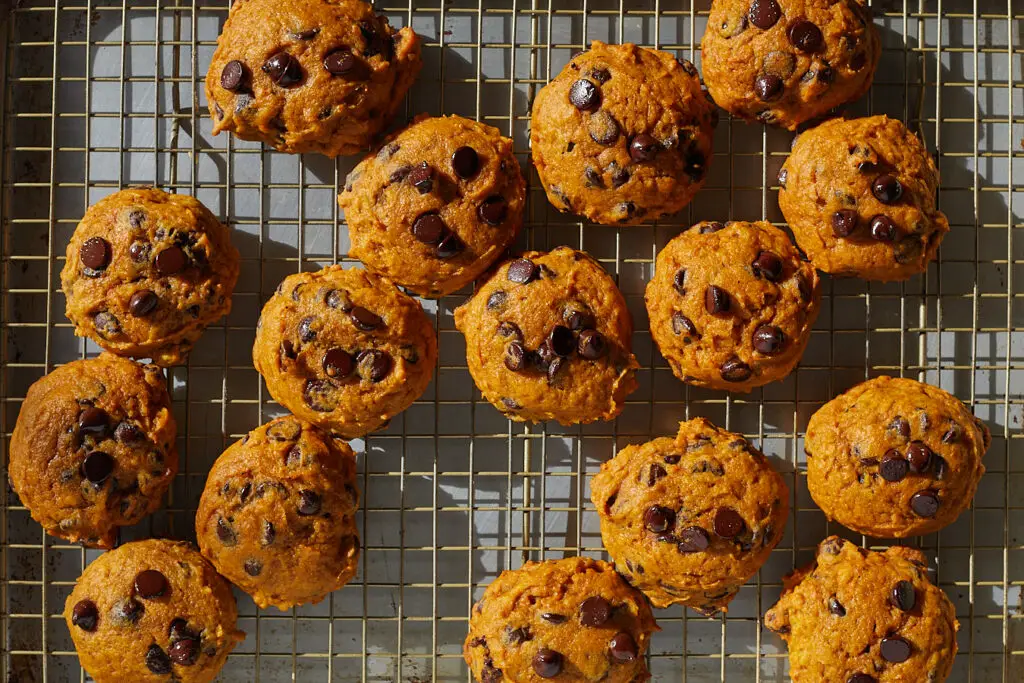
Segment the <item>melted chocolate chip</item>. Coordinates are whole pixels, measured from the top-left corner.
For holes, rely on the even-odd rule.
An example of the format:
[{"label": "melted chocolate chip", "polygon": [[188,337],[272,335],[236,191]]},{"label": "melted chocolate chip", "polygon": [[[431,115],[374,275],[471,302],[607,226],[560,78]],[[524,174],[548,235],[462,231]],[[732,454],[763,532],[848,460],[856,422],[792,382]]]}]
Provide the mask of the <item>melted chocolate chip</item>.
[{"label": "melted chocolate chip", "polygon": [[710,285],[706,288],[704,298],[706,312],[713,315],[730,312],[731,298],[727,291],[723,288],[714,285]]},{"label": "melted chocolate chip", "polygon": [[[260,561],[254,558],[247,558],[243,564],[243,568],[246,573],[247,574],[252,577],[257,577],[262,573],[263,565]],[[308,514],[302,512],[302,505],[300,502],[300,514]]]},{"label": "melted chocolate chip", "polygon": [[453,170],[458,177],[464,180],[472,179],[479,172],[479,157],[476,151],[472,147],[464,146],[455,150],[451,158],[451,162]]},{"label": "melted chocolate chip", "polygon": [[375,383],[381,381],[387,377],[392,367],[392,361],[391,357],[387,352],[380,350],[367,350],[360,353],[357,358],[357,366],[361,377]]},{"label": "melted chocolate chip", "polygon": [[341,310],[347,312],[351,310],[352,304],[347,292],[335,289],[328,292],[325,297],[325,301],[326,305],[333,309]]},{"label": "melted chocolate chip", "polygon": [[492,195],[479,205],[477,212],[479,219],[486,224],[493,226],[497,226],[502,224],[507,216],[508,208],[508,204],[504,197],[497,195]]},{"label": "melted chocolate chip", "polygon": [[531,261],[524,258],[514,260],[509,266],[507,273],[507,279],[512,282],[523,284],[530,282],[538,274],[538,270],[535,264]]},{"label": "melted chocolate chip", "polygon": [[134,582],[134,586],[135,594],[146,599],[150,599],[164,595],[168,587],[166,579],[162,573],[156,570],[144,570],[137,575]]},{"label": "melted chocolate chip", "polygon": [[415,219],[412,228],[413,235],[421,242],[428,244],[435,245],[440,242],[447,229],[447,227],[442,219],[437,212],[430,212],[421,215]]},{"label": "melted chocolate chip", "polygon": [[106,311],[101,311],[94,316],[93,323],[98,333],[105,338],[117,336],[121,331],[120,323],[116,316]]},{"label": "melted chocolate chip", "polygon": [[575,340],[571,330],[565,326],[557,325],[550,331],[548,339],[552,350],[557,356],[566,357],[570,355],[575,347]]},{"label": "melted chocolate chip", "polygon": [[286,52],[279,52],[266,60],[262,67],[262,71],[267,74],[276,85],[283,87],[293,86],[302,80],[302,69],[298,59]]},{"label": "melted chocolate chip", "polygon": [[878,241],[887,242],[894,242],[897,236],[897,227],[894,221],[887,216],[880,214],[873,217],[870,222],[870,229],[872,237]]},{"label": "melted chocolate chip", "polygon": [[128,308],[130,313],[136,317],[144,317],[150,314],[157,306],[159,301],[157,295],[150,290],[141,290],[132,294],[129,300]]},{"label": "melted chocolate chip", "polygon": [[595,330],[591,329],[587,329],[580,332],[577,344],[577,351],[580,356],[587,360],[596,360],[605,355],[607,348],[605,341],[602,335]]},{"label": "melted chocolate chip", "polygon": [[99,616],[98,609],[95,603],[89,600],[82,600],[76,603],[72,611],[72,624],[87,632],[95,631],[98,623]]},{"label": "melted chocolate chip", "polygon": [[609,642],[609,651],[612,657],[616,662],[625,663],[634,661],[638,655],[638,648],[636,642],[630,634],[625,632],[618,632]]},{"label": "melted chocolate chip", "polygon": [[660,465],[656,463],[649,466],[647,481],[647,486],[652,486],[659,480],[667,475],[667,471]]},{"label": "melted chocolate chip", "polygon": [[790,24],[787,30],[787,36],[790,42],[799,50],[806,53],[814,53],[820,51],[824,45],[824,40],[821,30],[813,23],[805,19],[800,19]]},{"label": "melted chocolate chip", "polygon": [[828,601],[828,608],[830,613],[839,617],[845,617],[847,613],[846,609],[834,594]]},{"label": "melted chocolate chip", "polygon": [[276,536],[276,530],[274,525],[271,521],[264,520],[262,524],[261,533],[261,545],[268,546],[274,543]]},{"label": "melted chocolate chip", "polygon": [[578,110],[587,111],[596,109],[600,106],[601,98],[600,92],[595,84],[588,80],[584,79],[579,79],[573,83],[570,87],[568,95],[569,100]]},{"label": "melted chocolate chip", "polygon": [[858,215],[856,211],[852,209],[842,209],[832,214],[832,229],[834,234],[838,237],[846,237],[853,233],[857,225]]},{"label": "melted chocolate chip", "polygon": [[879,472],[883,479],[890,482],[897,482],[906,477],[909,469],[909,465],[905,459],[895,450],[889,450],[883,457],[879,466]]},{"label": "melted chocolate chip", "polygon": [[114,459],[108,454],[101,451],[94,451],[88,455],[81,465],[81,471],[83,476],[92,484],[96,486],[100,485],[108,479],[112,473],[114,468]]},{"label": "melted chocolate chip", "polygon": [[348,79],[355,79],[362,80],[366,73],[366,69],[362,68],[360,60],[349,50],[345,48],[341,48],[328,53],[324,57],[322,63],[325,70],[333,76],[339,76]]},{"label": "melted chocolate chip", "polygon": [[686,292],[685,287],[686,272],[685,268],[680,268],[673,277],[673,286],[677,293],[684,296]]},{"label": "melted chocolate chip", "polygon": [[235,532],[228,522],[224,518],[219,518],[217,523],[216,530],[218,539],[227,547],[234,547],[237,543],[237,536]]},{"label": "melted chocolate chip", "polygon": [[753,271],[770,282],[778,282],[783,273],[783,261],[779,256],[769,251],[761,251],[752,264]]},{"label": "melted chocolate chip", "polygon": [[782,351],[785,341],[785,336],[783,332],[780,328],[773,326],[764,324],[757,327],[753,333],[752,342],[753,347],[758,351],[766,355],[774,355]]},{"label": "melted chocolate chip", "polygon": [[909,659],[911,652],[911,646],[906,640],[898,636],[889,636],[881,640],[880,649],[882,658],[891,663],[901,663]]},{"label": "melted chocolate chip", "polygon": [[411,169],[407,175],[407,180],[421,195],[430,193],[434,187],[434,177],[433,168],[428,165],[426,161]]},{"label": "melted chocolate chip", "polygon": [[925,518],[931,518],[935,516],[940,506],[940,502],[937,492],[930,490],[924,490],[916,493],[911,497],[910,506],[914,513],[919,516]]},{"label": "melted chocolate chip", "polygon": [[547,622],[552,624],[559,625],[564,623],[569,619],[565,615],[554,613],[547,612],[540,615],[543,620]]},{"label": "melted chocolate chip", "polygon": [[80,249],[80,258],[82,265],[97,272],[104,269],[109,265],[111,259],[112,251],[109,243],[101,237],[91,237],[84,242]]},{"label": "melted chocolate chip", "polygon": [[753,0],[750,6],[747,16],[751,24],[765,31],[775,25],[781,17],[782,13],[780,8],[776,0]]},{"label": "melted chocolate chip", "polygon": [[179,272],[185,267],[186,261],[185,255],[181,248],[177,246],[171,246],[161,251],[156,255],[155,262],[156,268],[160,275],[167,276],[175,274]]},{"label": "melted chocolate chip", "polygon": [[145,662],[148,669],[153,673],[159,675],[165,675],[171,673],[172,669],[172,662],[166,653],[157,644],[151,644],[148,649],[145,656]]},{"label": "melted chocolate chip", "polygon": [[322,361],[322,366],[325,374],[332,379],[339,379],[347,377],[354,371],[354,361],[351,355],[343,349],[335,347],[327,351],[324,355]]},{"label": "melted chocolate chip", "polygon": [[566,309],[563,313],[563,320],[570,329],[576,331],[592,328],[596,325],[596,320],[592,314],[588,312],[571,309]]},{"label": "melted chocolate chip", "polygon": [[901,416],[897,416],[892,421],[888,427],[904,438],[909,438],[911,433],[910,426],[907,420]]},{"label": "melted chocolate chip", "polygon": [[455,232],[448,232],[442,239],[435,248],[435,256],[440,259],[448,259],[462,252],[465,248],[465,245]]},{"label": "melted chocolate chip", "polygon": [[488,310],[497,310],[504,307],[507,301],[507,293],[502,290],[497,290],[488,297],[486,306]]},{"label": "melted chocolate chip", "polygon": [[149,244],[141,242],[133,242],[129,249],[129,255],[132,261],[138,263],[145,262],[148,258],[152,247]]},{"label": "melted chocolate chip", "polygon": [[234,92],[236,92],[245,88],[247,79],[247,69],[241,61],[233,60],[226,63],[222,70],[220,81],[222,88]]},{"label": "melted chocolate chip", "polygon": [[735,537],[741,533],[745,527],[744,519],[734,509],[723,507],[716,511],[713,523],[713,527],[716,534],[724,538],[731,538]]},{"label": "melted chocolate chip", "polygon": [[723,380],[730,382],[743,382],[750,378],[752,371],[750,366],[735,357],[729,359],[721,366],[720,373]]},{"label": "melted chocolate chip", "polygon": [[656,533],[661,533],[666,531],[674,525],[675,521],[675,514],[671,509],[661,506],[654,505],[648,508],[645,512],[643,518],[645,527],[650,531]]},{"label": "melted chocolate chip", "polygon": [[517,341],[512,341],[507,346],[504,361],[505,366],[513,372],[522,370],[525,367],[527,358],[527,351],[521,342]]},{"label": "melted chocolate chip", "polygon": [[754,89],[757,96],[762,102],[769,102],[778,99],[782,94],[784,86],[783,79],[774,74],[762,73],[755,78]]},{"label": "melted chocolate chip", "polygon": [[541,648],[535,654],[532,660],[532,668],[537,675],[542,678],[553,678],[557,676],[561,673],[563,666],[563,657],[559,652],[546,648]]},{"label": "melted chocolate chip", "polygon": [[921,473],[925,472],[930,468],[932,457],[932,452],[927,445],[920,441],[913,441],[909,446],[906,453],[906,458],[909,463],[910,472]]},{"label": "melted chocolate chip", "polygon": [[365,331],[371,331],[379,328],[383,326],[383,319],[378,315],[360,306],[356,306],[349,312],[349,316],[356,328]]},{"label": "melted chocolate chip", "polygon": [[312,342],[316,337],[318,331],[312,327],[315,322],[315,317],[307,316],[301,320],[298,326],[298,333],[300,341],[306,343]]},{"label": "melted chocolate chip", "polygon": [[593,627],[599,627],[606,623],[611,616],[612,609],[610,604],[605,598],[598,596],[594,596],[584,600],[580,607],[579,616],[580,623],[584,626]]},{"label": "melted chocolate chip", "polygon": [[320,495],[313,491],[304,489],[299,491],[299,498],[298,513],[303,516],[311,516],[320,512],[322,505]]},{"label": "melted chocolate chip", "polygon": [[847,679],[846,683],[877,683],[876,679],[872,676],[867,674],[861,673],[855,673]]},{"label": "melted chocolate chip", "polygon": [[710,544],[710,539],[707,533],[702,527],[692,526],[681,530],[678,536],[678,543],[677,548],[680,553],[692,553],[706,551]]},{"label": "melted chocolate chip", "polygon": [[942,436],[942,443],[947,444],[951,444],[957,442],[960,438],[962,434],[962,430],[957,424],[953,423]]},{"label": "melted chocolate chip", "polygon": [[629,152],[631,159],[635,162],[640,163],[650,161],[654,159],[660,146],[654,137],[645,133],[641,133],[633,137],[629,145]]},{"label": "melted chocolate chip", "polygon": [[915,608],[916,602],[916,591],[912,582],[905,580],[896,583],[891,592],[891,600],[893,604],[901,610],[907,612]]},{"label": "melted chocolate chip", "polygon": [[879,201],[886,204],[890,204],[899,200],[902,195],[903,190],[902,185],[896,177],[890,174],[883,174],[874,179],[872,185],[872,193]]},{"label": "melted chocolate chip", "polygon": [[109,418],[106,412],[99,408],[92,406],[88,406],[79,414],[78,421],[79,429],[84,433],[93,435],[103,439],[109,432]]},{"label": "melted chocolate chip", "polygon": [[171,644],[168,651],[170,660],[174,663],[183,666],[190,666],[194,665],[198,658],[200,651],[199,641],[192,638],[183,638],[176,641]]}]

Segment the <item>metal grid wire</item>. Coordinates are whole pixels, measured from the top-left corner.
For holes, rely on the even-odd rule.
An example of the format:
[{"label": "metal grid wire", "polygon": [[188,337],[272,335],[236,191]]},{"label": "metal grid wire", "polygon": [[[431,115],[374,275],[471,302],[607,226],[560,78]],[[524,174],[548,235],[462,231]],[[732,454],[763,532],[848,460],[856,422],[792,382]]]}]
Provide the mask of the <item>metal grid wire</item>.
[{"label": "metal grid wire", "polygon": [[[678,419],[701,415],[753,439],[771,456],[791,486],[794,510],[785,537],[757,578],[743,588],[726,617],[704,618],[678,607],[659,611],[650,664],[656,681],[787,681],[785,647],[758,619],[777,598],[784,573],[809,559],[815,543],[831,532],[871,546],[880,544],[827,523],[806,492],[801,436],[809,416],[821,403],[865,377],[888,373],[923,379],[958,394],[991,426],[994,438],[974,507],[945,531],[910,541],[928,552],[936,580],[954,601],[961,627],[953,681],[1024,681],[1024,448],[1024,288],[1024,184],[1024,3],[1020,0],[875,0],[884,52],[872,92],[852,111],[891,114],[921,133],[938,160],[943,181],[939,202],[953,226],[929,275],[890,285],[825,279],[824,307],[801,367],[789,378],[745,396],[688,388],[674,379],[650,340],[642,297],[658,249],[680,229],[699,219],[761,219],[783,224],[776,202],[777,176],[792,135],[722,118],[706,190],[670,224],[620,229],[586,225],[551,210],[533,175],[522,247],[545,248],[567,243],[591,252],[615,276],[635,318],[640,387],[617,422],[572,428],[511,424],[479,397],[465,367],[463,342],[451,319],[467,292],[425,304],[435,320],[441,353],[435,379],[425,396],[386,430],[358,443],[364,507],[359,522],[365,549],[357,579],[320,604],[283,612],[259,609],[239,593],[240,625],[249,634],[221,674],[224,681],[467,681],[461,648],[470,606],[499,571],[531,559],[602,553],[596,514],[589,504],[588,477],[620,447],[674,431]],[[210,132],[202,83],[229,2],[27,0],[4,17],[2,112],[0,423],[4,452],[27,386],[57,365],[98,351],[72,334],[58,280],[66,242],[88,204],[124,185],[142,183],[195,195],[230,224],[244,261],[231,316],[206,332],[186,365],[169,370],[183,463],[166,508],[122,535],[127,540],[155,534],[192,537],[193,513],[210,464],[227,444],[282,410],[268,398],[249,356],[258,310],[284,274],[346,260],[347,232],[334,200],[353,161],[285,155]],[[413,0],[381,7],[395,25],[411,25],[425,40],[425,68],[402,115],[458,113],[485,121],[514,137],[518,156],[528,169],[528,116],[533,94],[589,40],[628,41],[672,51],[700,64],[699,43],[707,20],[708,0]],[[0,671],[9,682],[84,680],[60,613],[75,578],[95,553],[47,537],[5,486],[0,527]]]}]

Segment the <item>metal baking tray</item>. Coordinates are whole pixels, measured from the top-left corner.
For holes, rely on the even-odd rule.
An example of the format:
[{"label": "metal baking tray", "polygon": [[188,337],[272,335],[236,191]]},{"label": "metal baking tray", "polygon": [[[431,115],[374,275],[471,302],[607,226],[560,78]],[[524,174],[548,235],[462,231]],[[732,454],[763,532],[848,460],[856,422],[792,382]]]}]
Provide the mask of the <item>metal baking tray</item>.
[{"label": "metal baking tray", "polygon": [[[783,541],[722,617],[706,618],[679,607],[657,612],[662,631],[653,638],[649,662],[656,681],[787,681],[785,646],[758,621],[780,592],[782,575],[811,558],[814,545],[831,532],[870,546],[884,545],[829,524],[807,495],[801,437],[809,416],[822,402],[864,378],[886,373],[923,379],[956,394],[990,425],[994,439],[974,507],[941,533],[908,541],[928,553],[936,580],[957,605],[960,651],[950,681],[1024,682],[1024,433],[1024,49],[1024,0],[873,0],[884,49],[873,89],[852,111],[897,116],[922,135],[942,170],[940,204],[953,226],[928,274],[898,285],[825,278],[823,310],[800,368],[784,381],[743,396],[686,387],[675,379],[651,342],[642,297],[658,249],[683,228],[700,219],[761,219],[779,222],[776,174],[790,148],[791,133],[721,118],[707,186],[683,213],[658,226],[611,228],[584,224],[549,207],[533,172],[522,247],[547,248],[565,243],[589,251],[616,277],[634,315],[640,386],[617,421],[574,428],[509,423],[474,390],[452,314],[468,291],[425,304],[436,325],[441,352],[435,380],[424,396],[386,430],[357,443],[364,504],[359,519],[364,551],[356,580],[321,603],[288,611],[260,610],[239,592],[240,627],[249,633],[222,672],[222,681],[469,681],[461,651],[470,606],[497,573],[529,559],[602,554],[597,516],[589,502],[588,479],[619,447],[674,432],[677,420],[700,415],[750,437],[768,453],[791,487],[793,510]],[[286,274],[348,260],[346,227],[334,199],[356,159],[290,156],[212,133],[201,84],[230,1],[22,0],[3,15],[0,221],[0,430],[4,455],[26,387],[57,365],[99,351],[72,335],[58,279],[67,240],[88,204],[128,184],[150,184],[196,196],[231,225],[243,262],[232,314],[204,334],[186,365],[169,370],[183,464],[166,507],[122,536],[126,540],[157,534],[193,538],[193,514],[209,466],[226,445],[282,410],[269,397],[250,361],[258,309]],[[425,40],[425,67],[397,123],[419,113],[456,113],[482,120],[511,135],[526,170],[530,103],[537,90],[589,41],[631,42],[672,51],[697,63],[710,0],[413,0],[378,6],[397,25],[411,25]],[[47,537],[6,486],[0,502],[0,675],[15,683],[85,680],[60,613],[75,579],[96,553]]]}]

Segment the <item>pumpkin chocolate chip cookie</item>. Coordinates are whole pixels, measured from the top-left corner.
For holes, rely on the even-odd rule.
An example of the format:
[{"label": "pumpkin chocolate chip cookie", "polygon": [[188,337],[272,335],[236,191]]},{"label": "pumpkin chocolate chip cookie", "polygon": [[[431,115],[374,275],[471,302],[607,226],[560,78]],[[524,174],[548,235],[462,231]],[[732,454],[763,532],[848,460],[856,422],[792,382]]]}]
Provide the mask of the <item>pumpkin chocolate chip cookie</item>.
[{"label": "pumpkin chocolate chip cookie", "polygon": [[88,337],[108,351],[138,358],[151,358],[158,366],[181,364],[206,327],[230,311],[232,294],[239,272],[239,253],[231,243],[229,232],[202,203],[190,196],[169,194],[150,187],[121,190],[89,207],[68,244],[66,262],[61,273],[61,285],[66,297],[66,315],[75,325],[75,334]]},{"label": "pumpkin chocolate chip cookie", "polygon": [[96,683],[165,683],[172,680],[187,683],[206,683],[214,680],[232,650],[245,636],[236,629],[237,607],[230,586],[189,543],[151,539],[129,543],[101,555],[86,567],[66,602],[64,615],[82,665]]},{"label": "pumpkin chocolate chip cookie", "polygon": [[761,567],[782,536],[789,510],[787,486],[761,453],[741,436],[718,428],[702,417],[681,423],[676,437],[662,437],[640,445],[629,446],[604,463],[591,484],[591,498],[600,514],[602,539],[618,570],[659,609],[679,602],[708,615],[725,610],[742,585]]},{"label": "pumpkin chocolate chip cookie", "polygon": [[292,416],[285,416],[258,427],[226,450],[214,464],[207,479],[196,516],[196,532],[201,551],[226,578],[251,595],[258,606],[274,605],[283,611],[299,604],[320,602],[328,593],[341,587],[355,574],[359,555],[359,536],[354,522],[359,496],[355,486],[355,455],[344,441]]},{"label": "pumpkin chocolate chip cookie", "polygon": [[298,273],[287,277],[264,307],[257,328],[253,354],[254,366],[264,378],[271,396],[296,416],[349,438],[359,437],[384,427],[391,418],[406,409],[424,392],[432,377],[438,354],[434,329],[419,303],[386,279],[360,269],[345,269],[337,265],[313,272]]},{"label": "pumpkin chocolate chip cookie", "polygon": [[525,183],[508,138],[502,137],[497,129],[457,116],[421,119],[393,137],[375,154],[367,157],[350,173],[347,185],[339,200],[349,227],[350,255],[361,260],[367,268],[424,297],[438,297],[451,293],[476,279],[510,246],[520,229],[525,198]]},{"label": "pumpkin chocolate chip cookie", "polygon": [[921,140],[900,122],[883,115],[849,120],[833,119],[799,136],[779,175],[781,209],[800,246],[817,269],[837,275],[856,276],[873,280],[904,280],[927,269],[950,226],[945,215],[935,207],[940,174]]},{"label": "pumpkin chocolate chip cookie", "polygon": [[331,157],[365,151],[395,113],[421,68],[420,40],[409,27],[396,31],[366,3],[359,0],[247,0],[232,4],[206,76],[206,96],[216,135],[225,129],[246,140],[261,141],[287,153],[318,152]]},{"label": "pumpkin chocolate chip cookie", "polygon": [[677,59],[670,53],[642,48],[632,44],[610,45],[595,40],[589,50],[575,56],[556,78],[537,93],[531,114],[531,147],[533,160],[550,202],[561,211],[576,213],[603,224],[637,224],[677,212],[690,202],[705,180],[712,155],[712,135],[718,115],[702,90],[698,72],[691,62]]},{"label": "pumpkin chocolate chip cookie", "polygon": [[163,375],[157,366],[145,366],[108,353],[95,358],[75,361],[59,367],[32,384],[20,409],[10,444],[9,475],[11,485],[33,517],[51,535],[94,547],[109,548],[115,544],[119,527],[134,524],[158,508],[177,470],[178,457],[175,445],[176,425]]},{"label": "pumpkin chocolate chip cookie", "polygon": [[464,645],[464,656],[476,680],[482,683],[534,683],[547,679],[570,683],[640,683],[650,678],[644,657],[652,633],[658,630],[649,606],[641,594],[626,583],[608,563],[580,557],[529,563],[518,569],[503,572],[486,590],[471,612],[469,632]]},{"label": "pumpkin chocolate chip cookie", "polygon": [[742,392],[786,377],[799,362],[820,307],[820,283],[814,268],[803,260],[785,233],[766,222],[701,222],[671,240],[657,256],[655,274],[647,286],[646,301],[652,336],[677,378],[697,386]]},{"label": "pumpkin chocolate chip cookie", "polygon": [[907,681],[941,683],[949,676],[957,650],[956,634],[959,627],[953,605],[943,591],[928,580],[925,556],[916,549],[894,546],[882,552],[869,551],[833,535],[819,544],[815,562],[786,576],[781,599],[765,614],[765,625],[788,642],[791,680],[795,683],[893,683]]},{"label": "pumpkin chocolate chip cookie", "polygon": [[911,379],[880,376],[857,385],[821,407],[809,420],[805,441],[807,457],[807,483],[810,494],[826,516],[861,534],[887,538],[901,538],[935,532],[953,522],[970,504],[985,468],[981,460],[991,441],[988,428],[955,397],[938,388]]},{"label": "pumpkin chocolate chip cookie", "polygon": [[864,0],[713,0],[701,47],[703,69],[708,88],[716,103],[731,113],[746,120],[774,124],[791,130],[834,109],[859,98],[869,90],[880,55],[881,43]]},{"label": "pumpkin chocolate chip cookie", "polygon": [[631,351],[632,321],[625,302],[615,283],[599,264],[584,253],[562,246],[548,253],[530,252],[502,264],[471,298],[455,311],[455,325],[466,337],[467,364],[475,382],[485,398],[512,420],[535,422],[554,419],[565,425],[613,419],[620,413],[626,396],[638,387],[634,374],[638,364]]}]

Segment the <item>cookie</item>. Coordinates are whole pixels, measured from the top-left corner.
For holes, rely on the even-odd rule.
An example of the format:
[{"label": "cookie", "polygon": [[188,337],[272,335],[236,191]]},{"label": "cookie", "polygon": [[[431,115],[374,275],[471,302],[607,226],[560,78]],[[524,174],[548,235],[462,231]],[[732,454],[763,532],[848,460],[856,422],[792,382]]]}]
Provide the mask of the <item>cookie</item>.
[{"label": "cookie", "polygon": [[650,678],[644,657],[652,633],[658,630],[649,606],[640,593],[628,585],[608,563],[580,557],[540,562],[528,562],[519,569],[504,571],[487,589],[471,611],[469,631],[463,651],[475,679],[482,683],[534,683],[548,678],[567,683],[639,683]]},{"label": "cookie", "polygon": [[779,205],[799,245],[817,269],[839,276],[852,276],[881,281],[904,280],[926,271],[950,225],[945,215],[935,207],[940,174],[920,139],[898,121],[882,115],[849,120],[833,119],[799,136],[779,174]]},{"label": "cookie", "polygon": [[882,376],[860,383],[821,407],[809,420],[805,440],[807,459],[807,483],[810,494],[827,517],[855,531],[874,537],[901,538],[932,533],[952,523],[970,504],[985,468],[981,460],[991,441],[989,429],[955,397],[938,388],[911,379]]},{"label": "cookie", "polygon": [[618,571],[660,609],[680,602],[708,616],[728,609],[727,605],[766,560],[783,535],[789,508],[787,486],[762,453],[741,436],[719,428],[704,418],[681,422],[678,434],[627,447],[605,463],[591,482],[591,498],[600,515],[602,540]]},{"label": "cookie", "polygon": [[420,38],[408,27],[397,31],[367,3],[357,0],[247,0],[232,4],[206,76],[206,97],[213,122],[213,134],[228,130],[242,139],[264,142],[282,152],[295,153],[317,152],[331,157],[364,152],[393,117],[421,68]]},{"label": "cookie", "polygon": [[116,543],[119,527],[135,524],[158,508],[179,467],[175,442],[176,426],[168,393],[160,368],[152,365],[144,366],[108,353],[98,357],[76,361],[60,366],[31,385],[22,404],[10,443],[8,470],[11,485],[33,517],[51,535],[92,547],[110,548]]},{"label": "cookie", "polygon": [[512,140],[501,136],[497,129],[457,116],[436,118],[422,118],[390,139],[377,153],[364,159],[351,173],[339,201],[349,227],[350,256],[360,259],[371,271],[379,273],[420,296],[439,297],[456,291],[479,277],[513,242],[521,227],[526,185],[513,152]]},{"label": "cookie", "polygon": [[700,222],[671,240],[657,256],[654,275],[646,287],[646,303],[652,336],[676,377],[695,386],[741,392],[787,377],[801,358],[820,308],[820,281],[813,267],[804,261],[785,233],[768,222],[727,222]]},{"label": "cookie", "polygon": [[169,194],[153,188],[133,188],[114,193],[89,207],[68,244],[66,262],[61,273],[61,285],[66,297],[66,315],[75,326],[75,334],[90,338],[107,351],[138,358],[148,358],[162,366],[181,364],[206,327],[231,311],[231,298],[239,272],[239,253],[231,243],[230,233],[199,200],[189,196]]},{"label": "cookie", "polygon": [[271,605],[283,610],[306,603],[316,603],[348,582],[356,572],[359,553],[359,536],[354,522],[360,496],[355,486],[355,455],[345,442],[294,416],[283,416],[257,428],[223,452],[210,470],[196,515],[196,535],[203,554],[221,574],[250,595],[259,607]]},{"label": "cookie", "polygon": [[898,681],[940,683],[948,677],[957,651],[956,633],[959,627],[953,605],[943,591],[929,581],[925,556],[918,550],[894,545],[883,552],[869,551],[834,535],[819,544],[815,561],[785,578],[781,599],[765,614],[765,626],[780,635],[789,646],[789,675],[794,683],[817,683],[828,680],[838,683],[894,683]]},{"label": "cookie", "polygon": [[621,412],[626,396],[638,388],[634,373],[639,366],[631,351],[632,320],[620,291],[600,264],[581,251],[562,246],[548,253],[528,252],[499,266],[467,302],[455,310],[455,325],[465,336],[468,369],[484,397],[511,420],[536,422],[554,419],[565,425],[613,419]]},{"label": "cookie", "polygon": [[297,417],[352,438],[383,428],[392,417],[406,409],[423,393],[431,379],[438,356],[434,329],[419,303],[386,279],[358,269],[331,266],[318,271],[293,274],[280,283],[275,295],[265,304],[257,328],[253,354],[255,368],[262,375],[273,398]]},{"label": "cookie", "polygon": [[214,680],[233,648],[244,639],[244,634],[236,629],[237,607],[230,586],[188,542],[151,539],[126,544],[101,555],[87,566],[65,604],[64,617],[82,665],[96,683],[165,683],[172,680],[184,683],[204,683]]},{"label": "cookie", "polygon": [[537,93],[532,109],[530,141],[533,161],[550,202],[560,211],[576,213],[600,224],[640,224],[675,213],[688,204],[704,183],[712,156],[712,139],[717,113],[702,90],[697,70],[691,63],[666,52],[641,48],[632,44],[610,45],[594,40],[590,50],[575,55],[563,71]]},{"label": "cookie", "polygon": [[701,46],[702,64],[706,84],[717,105],[743,119],[776,125],[792,130],[859,98],[869,90],[881,51],[880,39],[864,0],[713,0]]}]

